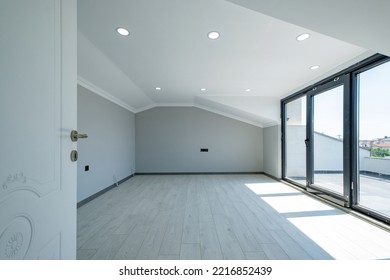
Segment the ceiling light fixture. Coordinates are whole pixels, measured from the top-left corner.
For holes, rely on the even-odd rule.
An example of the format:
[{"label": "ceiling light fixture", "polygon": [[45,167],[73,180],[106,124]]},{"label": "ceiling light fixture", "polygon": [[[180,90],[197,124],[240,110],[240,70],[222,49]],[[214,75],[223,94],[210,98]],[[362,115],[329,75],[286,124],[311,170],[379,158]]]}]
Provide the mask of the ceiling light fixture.
[{"label": "ceiling light fixture", "polygon": [[316,70],[320,68],[320,66],[318,65],[313,65],[315,66],[311,66],[310,69],[312,70]]},{"label": "ceiling light fixture", "polygon": [[306,33],[302,34],[296,37],[297,40],[299,41],[303,41],[309,38],[310,36],[310,34],[309,33]]},{"label": "ceiling light fixture", "polygon": [[219,38],[220,34],[216,31],[212,31],[210,32],[209,32],[207,36],[209,37],[207,38],[214,40]]},{"label": "ceiling light fixture", "polygon": [[202,88],[200,89],[202,92],[206,91],[206,88]]},{"label": "ceiling light fixture", "polygon": [[116,30],[118,34],[122,35],[123,36],[128,36],[130,33],[128,30],[122,27],[118,27]]},{"label": "ceiling light fixture", "polygon": [[157,87],[155,88],[157,91],[161,91],[161,87]]},{"label": "ceiling light fixture", "polygon": [[244,90],[247,92],[250,92],[252,90],[248,88],[249,89]]}]

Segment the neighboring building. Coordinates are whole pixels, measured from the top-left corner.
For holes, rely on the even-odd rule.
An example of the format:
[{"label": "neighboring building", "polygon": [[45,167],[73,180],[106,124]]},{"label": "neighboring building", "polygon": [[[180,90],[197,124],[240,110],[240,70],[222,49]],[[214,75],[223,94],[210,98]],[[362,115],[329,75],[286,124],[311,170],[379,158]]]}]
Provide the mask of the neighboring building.
[{"label": "neighboring building", "polygon": [[369,140],[359,140],[359,145],[360,147],[371,148],[381,148],[386,149],[390,151],[390,137],[386,136],[383,138],[381,138]]}]

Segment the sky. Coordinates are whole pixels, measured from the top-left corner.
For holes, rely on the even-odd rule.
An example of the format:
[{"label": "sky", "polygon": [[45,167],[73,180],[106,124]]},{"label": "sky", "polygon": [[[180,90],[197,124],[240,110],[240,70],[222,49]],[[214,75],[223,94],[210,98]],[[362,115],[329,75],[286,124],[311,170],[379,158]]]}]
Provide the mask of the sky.
[{"label": "sky", "polygon": [[343,136],[343,119],[344,121],[343,112],[343,86],[339,86],[324,93],[314,96],[314,131],[328,135],[333,137],[338,138]]},{"label": "sky", "polygon": [[390,62],[386,63],[374,68],[360,74],[360,139],[369,140],[369,139],[382,138],[385,136],[390,136]]}]

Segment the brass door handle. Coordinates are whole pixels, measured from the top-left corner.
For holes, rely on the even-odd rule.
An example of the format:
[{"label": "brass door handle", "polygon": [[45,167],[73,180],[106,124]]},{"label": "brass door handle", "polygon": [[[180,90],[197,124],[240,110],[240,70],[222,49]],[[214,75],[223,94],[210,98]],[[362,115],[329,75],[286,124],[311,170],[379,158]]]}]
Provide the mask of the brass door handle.
[{"label": "brass door handle", "polygon": [[87,134],[79,134],[76,130],[72,130],[70,136],[70,137],[73,142],[77,142],[79,138],[80,139],[84,139],[89,137],[88,136]]}]

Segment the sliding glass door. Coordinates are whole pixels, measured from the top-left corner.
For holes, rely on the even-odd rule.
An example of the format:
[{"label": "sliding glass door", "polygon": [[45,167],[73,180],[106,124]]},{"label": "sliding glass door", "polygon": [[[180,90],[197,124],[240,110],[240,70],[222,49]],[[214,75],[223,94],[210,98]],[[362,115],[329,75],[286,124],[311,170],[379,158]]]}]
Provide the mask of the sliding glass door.
[{"label": "sliding glass door", "polygon": [[343,139],[343,85],[326,91],[317,95],[313,96],[313,120],[314,128],[313,135],[314,157],[313,184],[321,187],[338,194],[343,195]]},{"label": "sliding glass door", "polygon": [[356,206],[366,208],[381,215],[390,216],[390,79],[390,62],[385,63],[357,74],[358,94],[359,99],[358,106],[359,119],[358,126],[359,130],[358,137],[358,144],[359,148],[358,157],[358,192]]},{"label": "sliding glass door", "polygon": [[349,119],[349,75],[342,75],[309,90],[296,97],[282,101],[282,116],[283,120],[282,129],[283,139],[282,152],[283,162],[282,175],[285,180],[293,182],[309,191],[325,197],[341,205],[349,204],[350,198],[349,148],[350,134],[348,129]]},{"label": "sliding glass door", "polygon": [[285,113],[284,115],[285,125],[284,129],[285,141],[284,149],[285,153],[285,177],[289,180],[296,182],[302,186],[306,186],[306,149],[305,145],[306,131],[306,96],[304,96],[288,102],[285,106]]},{"label": "sliding glass door", "polygon": [[346,180],[348,181],[345,170],[348,165],[345,149],[348,149],[349,133],[345,129],[346,122],[348,121],[348,109],[346,105],[349,103],[347,90],[348,88],[347,82],[348,76],[338,77],[332,81],[313,89],[308,95],[309,101],[308,111],[310,115],[308,123],[307,137],[309,144],[308,156],[309,156],[307,173],[309,183],[308,187],[325,194],[331,196],[341,204],[348,202],[349,192],[344,188]]},{"label": "sliding glass door", "polygon": [[311,192],[344,206],[355,209],[386,222],[390,224],[390,65],[390,58],[380,55],[376,55],[344,71],[337,75],[316,84],[282,100],[282,178]]}]

